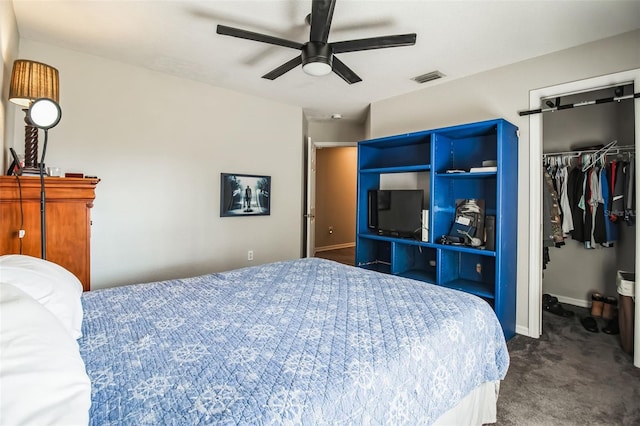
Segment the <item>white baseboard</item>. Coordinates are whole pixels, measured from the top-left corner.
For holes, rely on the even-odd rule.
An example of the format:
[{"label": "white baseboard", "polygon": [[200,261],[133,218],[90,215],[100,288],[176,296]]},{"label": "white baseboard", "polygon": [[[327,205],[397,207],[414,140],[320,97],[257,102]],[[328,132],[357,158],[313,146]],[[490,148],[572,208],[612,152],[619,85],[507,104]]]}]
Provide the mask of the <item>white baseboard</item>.
[{"label": "white baseboard", "polygon": [[333,250],[345,248],[355,247],[355,242],[351,242],[349,243],[345,243],[328,246],[317,247],[315,248],[315,252],[317,252]]},{"label": "white baseboard", "polygon": [[575,306],[587,308],[590,307],[590,302],[586,300],[571,298],[563,296],[551,294],[551,296],[553,296],[557,298],[559,303],[563,303]]},{"label": "white baseboard", "polygon": [[[561,296],[548,293],[552,296],[557,298],[559,303],[562,303],[566,304],[580,307],[589,308],[590,306],[590,301]],[[538,338],[541,336],[534,336],[530,335],[529,329],[530,328],[522,325],[516,325],[515,333],[534,338]]]},{"label": "white baseboard", "polygon": [[521,325],[516,325],[516,329],[515,330],[516,334],[523,335],[528,337],[539,338],[539,336],[530,336],[529,333],[529,328]]}]

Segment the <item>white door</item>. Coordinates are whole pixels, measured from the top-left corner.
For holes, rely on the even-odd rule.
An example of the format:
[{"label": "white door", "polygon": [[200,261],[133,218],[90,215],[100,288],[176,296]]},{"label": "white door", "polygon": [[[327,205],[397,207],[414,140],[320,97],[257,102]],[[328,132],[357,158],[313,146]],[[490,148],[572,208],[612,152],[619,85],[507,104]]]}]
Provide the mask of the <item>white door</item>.
[{"label": "white door", "polygon": [[305,214],[306,226],[307,233],[306,238],[306,257],[313,257],[315,254],[315,203],[316,169],[316,147],[309,136],[307,140],[307,202]]}]

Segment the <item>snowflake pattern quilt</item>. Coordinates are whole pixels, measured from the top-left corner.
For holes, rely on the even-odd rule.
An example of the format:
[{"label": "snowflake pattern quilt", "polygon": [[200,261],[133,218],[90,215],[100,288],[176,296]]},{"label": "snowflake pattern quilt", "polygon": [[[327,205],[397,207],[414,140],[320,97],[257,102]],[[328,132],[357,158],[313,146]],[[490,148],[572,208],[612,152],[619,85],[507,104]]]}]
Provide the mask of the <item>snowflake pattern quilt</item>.
[{"label": "snowflake pattern quilt", "polygon": [[481,383],[503,379],[510,361],[500,325],[490,306],[480,298],[450,289],[315,258],[274,263],[203,276],[93,291],[83,293],[84,319],[80,348],[92,385],[91,425],[344,425],[348,424],[429,425]]}]

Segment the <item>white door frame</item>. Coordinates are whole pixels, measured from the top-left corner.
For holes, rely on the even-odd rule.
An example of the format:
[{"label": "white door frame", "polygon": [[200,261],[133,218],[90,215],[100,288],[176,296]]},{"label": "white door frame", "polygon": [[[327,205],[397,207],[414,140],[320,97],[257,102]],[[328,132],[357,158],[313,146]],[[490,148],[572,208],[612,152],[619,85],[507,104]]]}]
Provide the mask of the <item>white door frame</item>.
[{"label": "white door frame", "polygon": [[306,257],[313,257],[315,254],[315,204],[316,182],[315,176],[316,172],[316,149],[323,148],[348,147],[357,147],[357,142],[313,142],[310,136],[307,139],[307,185],[306,189],[307,201],[305,215],[307,235],[306,236]]},{"label": "white door frame", "polygon": [[[538,338],[542,332],[542,249],[541,245],[542,235],[542,157],[543,151],[542,114],[534,114],[529,116],[529,151],[530,179],[529,184],[530,200],[529,243],[530,247],[529,266],[529,305],[528,332],[530,337]],[[632,70],[558,85],[530,91],[529,109],[541,108],[541,98],[562,96],[628,83],[634,83],[634,92],[640,91],[640,69]],[[634,365],[640,368],[640,310],[637,306],[635,310],[634,353]],[[640,144],[640,103],[636,97],[635,102],[635,142],[636,152]],[[636,249],[635,264],[636,273],[640,272],[640,257]],[[636,301],[640,300],[640,287],[636,280],[635,293]],[[640,224],[636,224],[636,242],[640,241]],[[639,199],[640,190],[636,184],[636,200]],[[636,171],[640,162],[636,155]]]},{"label": "white door frame", "polygon": [[306,257],[315,257],[315,209],[316,165],[316,146],[311,137],[307,137],[307,157],[306,161],[307,167],[307,173],[306,202],[305,216],[306,226]]}]

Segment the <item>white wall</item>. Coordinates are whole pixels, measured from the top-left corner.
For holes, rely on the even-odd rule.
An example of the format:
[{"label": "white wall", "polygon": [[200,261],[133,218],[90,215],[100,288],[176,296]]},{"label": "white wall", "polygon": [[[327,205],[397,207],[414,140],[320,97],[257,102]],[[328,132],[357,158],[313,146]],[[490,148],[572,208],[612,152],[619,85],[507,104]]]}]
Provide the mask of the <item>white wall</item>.
[{"label": "white wall", "polygon": [[6,163],[8,148],[13,146],[6,141],[13,141],[14,129],[13,125],[5,125],[8,123],[13,123],[17,107],[8,101],[9,90],[13,61],[17,58],[19,39],[16,21],[13,8],[13,3],[9,1],[0,1],[0,55],[1,59],[0,76],[0,145],[2,149],[0,152],[0,167],[3,175],[9,164]]},{"label": "white wall", "polygon": [[[92,288],[192,275],[300,257],[302,203],[302,108],[282,104],[96,57],[21,39],[19,57],[41,61],[59,69],[62,122],[49,133],[50,139],[45,162],[68,172],[81,172],[101,178],[92,214]],[[219,214],[220,172],[272,175],[271,216],[221,218]],[[247,250],[254,250],[254,262],[247,262]],[[14,127],[21,128],[20,120],[16,117]]]},{"label": "white wall", "polygon": [[517,325],[519,332],[526,332],[529,326],[528,319],[529,193],[529,175],[528,154],[529,118],[518,116],[518,111],[529,109],[529,91],[535,89],[636,68],[640,67],[640,30],[521,62],[472,76],[451,81],[443,81],[424,90],[372,103],[368,134],[372,137],[377,137],[502,117],[520,128],[518,195],[514,203],[514,214],[518,214],[518,238]]},{"label": "white wall", "polygon": [[364,124],[356,122],[343,120],[333,120],[329,121],[312,121],[308,122],[308,134],[314,142],[356,142],[365,139]]}]

